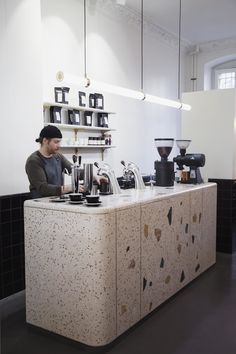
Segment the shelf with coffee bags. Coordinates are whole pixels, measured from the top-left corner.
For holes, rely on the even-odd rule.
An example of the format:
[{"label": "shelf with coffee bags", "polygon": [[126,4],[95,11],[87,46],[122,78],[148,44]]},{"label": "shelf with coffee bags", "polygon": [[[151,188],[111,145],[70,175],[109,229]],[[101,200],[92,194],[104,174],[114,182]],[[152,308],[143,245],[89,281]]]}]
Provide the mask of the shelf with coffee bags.
[{"label": "shelf with coffee bags", "polygon": [[101,132],[116,131],[116,129],[109,128],[107,127],[89,126],[84,125],[68,124],[58,123],[44,122],[44,126],[46,126],[49,124],[57,127],[60,129],[74,130],[81,131],[96,131]]},{"label": "shelf with coffee bags", "polygon": [[44,126],[51,125],[55,126],[61,130],[63,136],[60,147],[63,149],[69,150],[74,149],[75,153],[78,153],[78,149],[82,149],[86,152],[98,150],[101,151],[103,160],[105,150],[116,147],[112,143],[112,139],[111,132],[117,130],[109,126],[109,115],[115,113],[106,111],[103,109],[69,105],[69,104],[53,102],[46,102],[43,104],[44,122]]},{"label": "shelf with coffee bags", "polygon": [[69,110],[87,111],[93,112],[96,113],[100,113],[115,114],[115,112],[105,111],[107,110],[102,109],[94,108],[86,106],[79,106],[62,103],[52,102],[44,102],[43,105],[44,109],[52,107],[58,107],[62,109]]},{"label": "shelf with coffee bags", "polygon": [[43,104],[44,110],[44,125],[49,125],[47,124],[56,125],[60,129],[70,129],[76,131],[100,131],[102,132],[114,130],[109,125],[109,115],[114,113],[99,109],[76,106],[70,106],[66,104],[54,103],[47,103],[49,102]]}]

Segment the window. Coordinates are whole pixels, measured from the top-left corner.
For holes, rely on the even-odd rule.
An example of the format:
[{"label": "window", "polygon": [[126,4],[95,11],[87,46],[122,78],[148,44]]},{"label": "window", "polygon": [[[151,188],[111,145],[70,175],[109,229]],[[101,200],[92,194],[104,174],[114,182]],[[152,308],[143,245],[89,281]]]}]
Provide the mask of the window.
[{"label": "window", "polygon": [[232,88],[236,88],[236,68],[232,68],[230,69],[226,69],[216,70],[215,73],[215,81],[216,85],[215,85],[217,89],[223,89]]}]

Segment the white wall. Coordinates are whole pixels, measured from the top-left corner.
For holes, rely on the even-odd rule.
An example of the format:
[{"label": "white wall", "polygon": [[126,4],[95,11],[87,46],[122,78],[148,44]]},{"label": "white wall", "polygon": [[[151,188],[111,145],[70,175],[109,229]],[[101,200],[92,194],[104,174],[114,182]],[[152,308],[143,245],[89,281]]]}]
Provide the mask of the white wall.
[{"label": "white wall", "polygon": [[182,113],[182,139],[191,139],[192,141],[186,153],[204,153],[206,156],[206,163],[205,167],[201,168],[202,176],[207,180],[208,178],[231,179],[236,179],[236,149],[235,142],[236,132],[235,117],[236,89],[228,89],[224,90],[214,90],[188,93],[184,94],[184,100],[193,106],[191,111]]},{"label": "white wall", "polygon": [[[193,106],[191,112],[182,112],[182,138],[188,138],[193,140],[189,148],[189,152],[201,152],[206,154],[206,166],[201,169],[205,178],[216,178],[231,179],[236,177],[235,142],[235,90],[211,90],[212,80],[212,68],[225,62],[236,60],[236,38],[231,38],[217,41],[202,43],[197,46],[191,51],[187,57],[185,71],[186,69],[185,91],[197,91],[184,94],[184,100]],[[197,79],[193,86],[192,77],[196,77]]]},{"label": "white wall", "polygon": [[[210,42],[199,44],[194,50],[190,50],[187,57],[185,69],[186,74],[185,79],[185,92],[193,91],[193,84],[191,80],[192,77],[196,77],[197,79],[194,85],[194,90],[197,91],[203,90],[207,90],[211,89],[211,68],[222,63],[227,61],[236,60],[236,38],[231,38],[233,39],[228,39]],[[191,53],[195,52],[195,54]]]},{"label": "white wall", "polygon": [[28,191],[28,182],[24,170],[25,160],[35,147],[33,142],[42,126],[42,88],[41,79],[42,75],[41,64],[41,53],[40,0],[0,0],[0,71],[1,83],[0,87],[1,107],[1,120],[0,139],[1,149],[0,160],[1,172],[0,195],[4,195],[24,192]]},{"label": "white wall", "polygon": [[[2,104],[0,137],[1,155],[1,172],[0,195],[28,192],[28,182],[24,168],[26,159],[30,153],[39,148],[34,141],[43,125],[42,106],[43,100],[53,99],[54,78],[58,69],[78,75],[83,74],[83,54],[82,47],[83,13],[82,0],[0,0],[0,75],[1,79],[0,94]],[[91,4],[96,2],[89,2],[88,15],[88,74],[95,79],[135,89],[140,89],[140,27],[137,17],[131,14],[126,14],[111,1],[96,1],[100,4],[95,9]],[[105,108],[116,112],[111,124],[117,130],[113,137],[117,148],[105,153],[105,157],[115,168],[117,175],[121,173],[120,159],[132,160],[139,164],[142,172],[148,173],[153,171],[153,164],[157,156],[153,141],[155,137],[178,137],[180,133],[180,112],[173,109],[110,95],[105,95]],[[168,39],[157,36],[146,24],[144,44],[144,88],[146,92],[170,98],[177,99],[177,47]],[[93,161],[102,157],[99,153],[84,157]]]},{"label": "white wall", "polygon": [[[88,35],[87,44],[87,68],[88,76],[92,79],[138,90],[140,89],[140,26],[138,22],[130,19],[113,4],[104,8],[89,6],[87,14],[87,31]],[[180,112],[176,110],[117,96],[105,94],[105,108],[116,112],[115,116],[111,118],[113,128],[118,129],[113,135],[114,144],[118,147],[105,153],[105,159],[114,166],[116,172],[119,176],[123,170],[119,160],[132,160],[138,164],[142,172],[149,173],[153,170],[154,161],[158,157],[153,143],[155,137],[175,137],[179,135],[180,127]],[[44,100],[54,100],[53,87],[58,84],[55,80],[55,75],[58,70],[62,70],[71,74],[83,76],[83,0],[42,0],[43,48],[44,88]],[[177,47],[160,41],[146,29],[144,41],[144,88],[145,92],[176,99],[177,95]],[[85,154],[81,151],[84,160],[94,161],[101,158],[101,154]],[[76,94],[78,87],[71,86],[73,90],[74,101],[71,95],[71,103],[78,104]]]}]

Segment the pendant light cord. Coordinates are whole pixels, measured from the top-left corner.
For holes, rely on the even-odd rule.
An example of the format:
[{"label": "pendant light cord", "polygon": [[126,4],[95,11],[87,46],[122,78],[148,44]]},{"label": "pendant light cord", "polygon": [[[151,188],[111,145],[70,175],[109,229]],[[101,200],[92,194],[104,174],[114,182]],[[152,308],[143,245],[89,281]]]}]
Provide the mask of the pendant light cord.
[{"label": "pendant light cord", "polygon": [[180,84],[181,78],[180,79],[181,69],[181,31],[182,13],[182,5],[181,0],[179,0],[179,12],[178,35],[178,98],[180,101],[180,92],[181,92],[180,88]]},{"label": "pendant light cord", "polygon": [[87,30],[87,24],[86,7],[86,0],[84,0],[84,77],[87,78],[87,32],[86,34]]},{"label": "pendant light cord", "polygon": [[141,90],[143,93],[143,66],[144,64],[143,61],[144,63],[143,56],[144,58],[143,53],[143,44],[144,30],[143,26],[144,28],[143,13],[143,0],[141,0],[141,56],[140,54],[141,60],[141,81],[140,79],[141,86]]}]

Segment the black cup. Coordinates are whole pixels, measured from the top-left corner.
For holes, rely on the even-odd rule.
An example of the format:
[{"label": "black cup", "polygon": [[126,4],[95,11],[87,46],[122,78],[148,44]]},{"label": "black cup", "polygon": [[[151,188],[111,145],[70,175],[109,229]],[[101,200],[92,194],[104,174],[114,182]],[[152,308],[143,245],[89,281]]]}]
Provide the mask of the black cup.
[{"label": "black cup", "polygon": [[101,182],[99,187],[101,195],[102,194],[109,194],[110,192],[110,184],[106,182]]},{"label": "black cup", "polygon": [[71,201],[75,202],[75,201],[77,202],[82,201],[83,194],[81,193],[72,193],[68,195],[70,196],[69,197]]},{"label": "black cup", "polygon": [[99,203],[99,195],[87,195],[86,198],[87,202],[90,203]]}]

